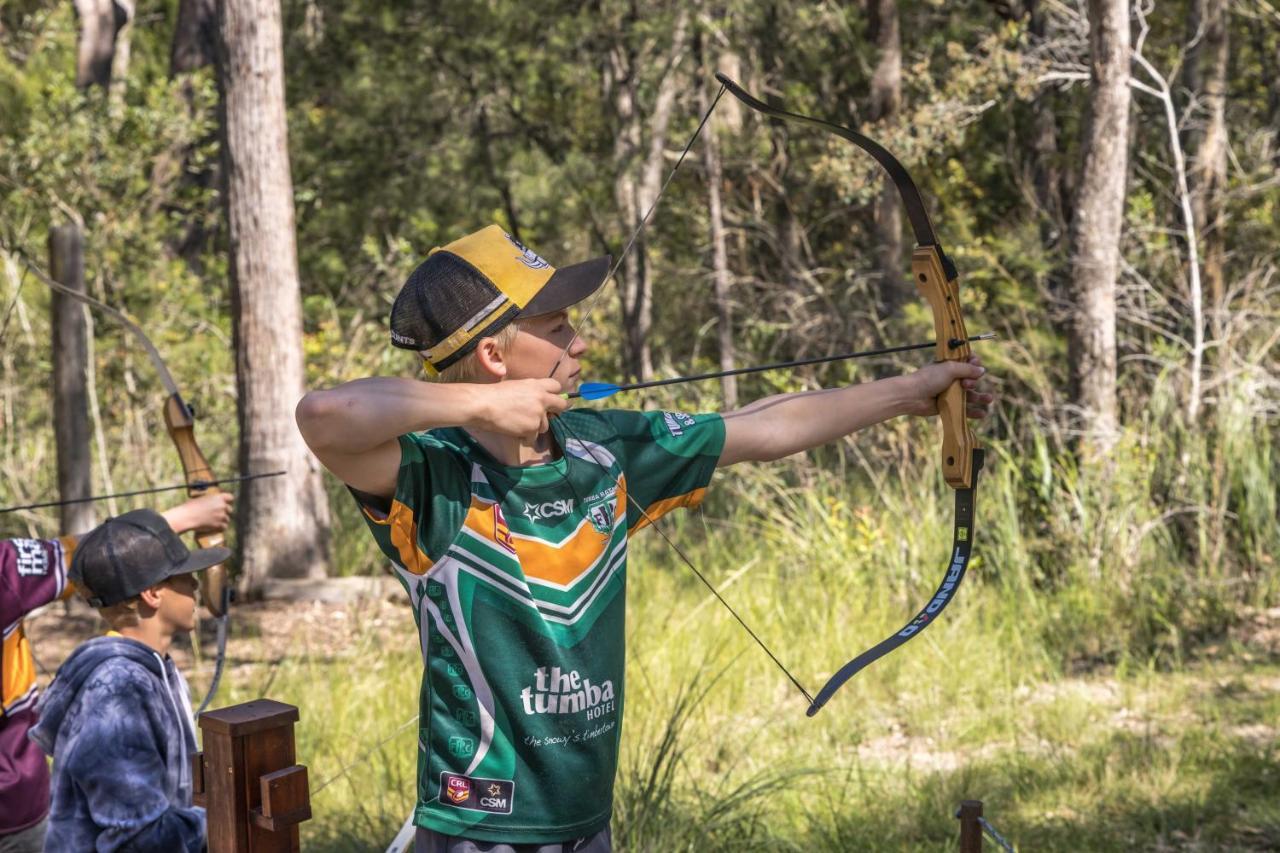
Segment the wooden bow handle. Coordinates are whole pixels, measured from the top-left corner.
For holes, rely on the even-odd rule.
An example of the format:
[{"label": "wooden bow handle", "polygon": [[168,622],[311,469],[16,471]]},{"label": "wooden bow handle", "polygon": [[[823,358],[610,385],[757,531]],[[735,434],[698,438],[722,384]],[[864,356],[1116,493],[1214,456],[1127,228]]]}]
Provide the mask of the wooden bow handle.
[{"label": "wooden bow handle", "polygon": [[[170,395],[163,408],[166,426],[180,457],[186,481],[190,484],[208,483],[216,479],[206,458],[199,448],[194,436],[194,415],[189,407],[177,393]],[[201,572],[199,576],[202,599],[207,610],[217,619],[226,613],[229,589],[225,563],[220,563]],[[194,535],[199,548],[219,547],[224,545],[225,537],[222,531],[211,529],[197,529]],[[190,498],[222,491],[215,485],[192,485],[188,490]]]},{"label": "wooden bow handle", "polygon": [[[917,286],[932,308],[934,319],[938,361],[968,361],[971,355],[966,327],[960,311],[958,278],[947,280],[937,246],[919,246],[912,253],[912,270]],[[943,431],[942,466],[946,482],[954,489],[969,488],[973,485],[972,452],[978,445],[966,416],[967,392],[958,379],[936,399]]]}]

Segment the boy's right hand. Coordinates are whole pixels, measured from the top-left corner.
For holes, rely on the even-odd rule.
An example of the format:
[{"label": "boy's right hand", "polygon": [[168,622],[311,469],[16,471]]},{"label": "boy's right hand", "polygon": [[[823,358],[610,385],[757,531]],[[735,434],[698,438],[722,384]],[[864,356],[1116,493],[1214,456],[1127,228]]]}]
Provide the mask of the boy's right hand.
[{"label": "boy's right hand", "polygon": [[541,378],[537,379],[515,379],[484,386],[486,399],[476,426],[484,429],[518,438],[532,444],[538,437],[549,430],[550,417],[570,408],[570,401],[563,396],[561,384],[557,379]]}]

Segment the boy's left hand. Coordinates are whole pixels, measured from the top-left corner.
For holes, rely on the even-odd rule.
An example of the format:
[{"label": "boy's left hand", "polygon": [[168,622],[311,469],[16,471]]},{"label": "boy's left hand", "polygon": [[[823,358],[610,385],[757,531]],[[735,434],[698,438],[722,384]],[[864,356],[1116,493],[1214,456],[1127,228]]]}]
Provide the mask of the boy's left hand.
[{"label": "boy's left hand", "polygon": [[972,356],[968,362],[946,361],[927,365],[906,377],[912,386],[906,414],[922,416],[937,415],[937,398],[958,378],[966,390],[966,415],[973,420],[988,417],[995,395],[977,389],[986,372],[977,356]]}]

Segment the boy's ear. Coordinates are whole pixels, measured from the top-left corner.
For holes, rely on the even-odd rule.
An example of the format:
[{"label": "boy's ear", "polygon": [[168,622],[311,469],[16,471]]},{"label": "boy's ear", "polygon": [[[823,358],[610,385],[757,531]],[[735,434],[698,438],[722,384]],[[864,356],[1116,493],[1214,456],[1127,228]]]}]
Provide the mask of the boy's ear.
[{"label": "boy's ear", "polygon": [[474,355],[482,367],[485,373],[496,379],[505,378],[508,368],[502,349],[498,345],[496,339],[489,337],[483,337],[478,343]]},{"label": "boy's ear", "polygon": [[138,595],[142,603],[152,609],[157,609],[160,603],[160,591],[162,585],[158,584],[142,590]]}]

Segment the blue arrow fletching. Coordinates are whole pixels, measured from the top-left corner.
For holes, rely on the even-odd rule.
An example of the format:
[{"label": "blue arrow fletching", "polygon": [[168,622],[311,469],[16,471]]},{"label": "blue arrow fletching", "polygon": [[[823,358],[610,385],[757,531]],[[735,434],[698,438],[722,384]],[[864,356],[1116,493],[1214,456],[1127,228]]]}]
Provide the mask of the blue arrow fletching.
[{"label": "blue arrow fletching", "polygon": [[580,384],[578,391],[581,398],[585,400],[597,400],[606,398],[620,391],[619,386],[609,383],[603,383],[589,382]]}]

